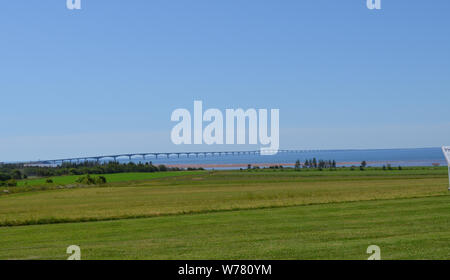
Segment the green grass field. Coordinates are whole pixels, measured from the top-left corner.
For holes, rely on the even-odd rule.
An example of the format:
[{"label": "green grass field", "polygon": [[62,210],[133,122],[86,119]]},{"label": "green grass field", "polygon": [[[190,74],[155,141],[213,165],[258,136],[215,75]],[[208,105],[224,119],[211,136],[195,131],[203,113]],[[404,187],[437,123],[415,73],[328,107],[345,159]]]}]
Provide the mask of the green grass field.
[{"label": "green grass field", "polygon": [[[175,172],[144,174],[120,174],[108,175],[108,184],[101,186],[79,187],[68,189],[40,189],[0,196],[0,259],[66,259],[66,247],[73,244],[81,246],[83,259],[367,259],[366,248],[373,244],[380,246],[383,259],[450,259],[450,196],[447,191],[448,183],[447,170],[443,168],[415,168],[395,171],[372,170],[359,171],[301,171],[286,170]],[[77,178],[54,178],[59,184],[71,183]]]},{"label": "green grass field", "polygon": [[[194,173],[201,173],[197,171],[169,171],[167,172],[141,173],[128,173],[106,174],[102,176],[105,176],[108,182],[112,183],[117,182],[132,181],[136,181],[150,179],[160,178],[174,176],[179,176],[186,175]],[[46,180],[51,178],[54,182],[50,185],[62,185],[73,184],[81,175],[71,175],[69,176],[61,176],[45,178],[34,179],[22,180],[18,182],[18,186],[26,186],[47,185]]]}]

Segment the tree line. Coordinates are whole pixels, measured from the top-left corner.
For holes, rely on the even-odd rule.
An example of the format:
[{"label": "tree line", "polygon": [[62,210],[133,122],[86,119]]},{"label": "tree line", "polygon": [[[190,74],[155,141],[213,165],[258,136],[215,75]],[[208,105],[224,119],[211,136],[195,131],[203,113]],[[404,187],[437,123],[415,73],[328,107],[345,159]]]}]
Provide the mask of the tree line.
[{"label": "tree line", "polygon": [[305,168],[316,168],[323,169],[332,168],[336,168],[336,164],[337,165],[335,160],[325,160],[313,158],[314,159],[306,159],[304,163],[302,164],[299,159],[296,161],[295,166],[296,169]]}]

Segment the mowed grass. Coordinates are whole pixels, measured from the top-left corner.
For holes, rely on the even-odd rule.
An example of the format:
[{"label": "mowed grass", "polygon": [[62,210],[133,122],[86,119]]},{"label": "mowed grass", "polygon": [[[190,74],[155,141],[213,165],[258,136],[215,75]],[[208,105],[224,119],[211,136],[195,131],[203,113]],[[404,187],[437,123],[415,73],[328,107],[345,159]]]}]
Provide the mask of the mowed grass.
[{"label": "mowed grass", "polygon": [[49,190],[14,194],[0,196],[0,226],[107,220],[130,218],[139,218],[190,213],[202,213],[231,210],[267,208],[302,205],[357,201],[435,196],[446,194],[448,181],[446,171],[441,169],[415,170],[396,171],[322,171],[305,172],[283,171],[228,171],[189,173],[186,175],[139,181],[131,174],[116,174],[122,177],[131,176],[133,181],[112,184],[100,187]]},{"label": "mowed grass", "polygon": [[[140,173],[127,173],[105,174],[100,174],[106,178],[108,183],[145,180],[159,178],[174,176],[179,176],[193,174],[198,174],[204,171],[170,171],[166,172]],[[21,180],[18,182],[18,186],[30,186],[49,185],[46,182],[47,179],[51,179],[53,181],[52,185],[64,185],[71,184],[75,183],[77,179],[84,175],[69,175],[67,176],[58,176],[46,178],[33,179]],[[95,174],[91,176],[100,176]]]},{"label": "mowed grass", "polygon": [[67,259],[66,248],[70,245],[75,244],[81,246],[81,259],[354,259],[363,260],[369,258],[366,250],[369,245],[378,245],[381,249],[381,259],[450,259],[450,195],[442,195],[434,197],[335,203],[266,209],[231,211],[225,212],[97,222],[38,225],[0,228],[0,259]]}]

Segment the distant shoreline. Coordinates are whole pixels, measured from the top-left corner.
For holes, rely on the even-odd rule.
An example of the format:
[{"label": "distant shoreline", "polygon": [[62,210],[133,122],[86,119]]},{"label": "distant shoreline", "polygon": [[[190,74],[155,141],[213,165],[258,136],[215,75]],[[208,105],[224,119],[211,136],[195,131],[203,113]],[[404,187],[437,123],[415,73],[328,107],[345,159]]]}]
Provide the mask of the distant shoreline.
[{"label": "distant shoreline", "polygon": [[[164,164],[168,167],[183,168],[201,168],[199,167],[206,168],[247,168],[249,164],[253,167],[265,167],[278,166],[291,167],[295,166],[295,163],[290,162],[288,163],[239,163],[229,164],[223,163],[213,164],[209,163],[201,164]],[[367,161],[367,165],[382,165],[384,164],[399,165],[407,163],[409,161],[404,160],[400,161]],[[359,166],[362,162],[354,162],[351,161],[347,162],[338,162],[336,166]],[[436,166],[442,166],[441,162],[435,162]],[[410,162],[421,162],[420,160],[413,160]],[[430,161],[423,161],[423,162],[430,163]],[[429,166],[428,164],[423,166]]]}]

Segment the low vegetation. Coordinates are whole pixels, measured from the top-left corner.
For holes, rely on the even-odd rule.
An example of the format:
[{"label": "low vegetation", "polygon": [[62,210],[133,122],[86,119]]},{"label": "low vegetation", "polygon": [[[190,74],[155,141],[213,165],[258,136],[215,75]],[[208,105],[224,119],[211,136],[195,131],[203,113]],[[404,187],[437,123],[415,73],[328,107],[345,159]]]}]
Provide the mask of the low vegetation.
[{"label": "low vegetation", "polygon": [[[0,186],[14,180],[26,179],[30,177],[49,177],[71,175],[102,174],[131,173],[149,173],[175,171],[182,171],[185,169],[174,167],[168,167],[164,165],[154,166],[152,162],[140,163],[137,164],[132,162],[127,163],[111,162],[98,163],[90,161],[79,163],[64,163],[60,165],[39,165],[17,164],[0,164]],[[203,168],[193,168],[191,167],[186,170],[192,171],[203,170]]]},{"label": "low vegetation", "polygon": [[[10,187],[4,184],[0,190],[0,196],[17,193],[41,191],[72,188],[98,186],[100,185],[90,185],[77,182],[83,176],[73,175],[66,176],[59,176],[48,178],[42,178],[21,180],[17,181],[15,185]],[[127,173],[105,174],[100,175],[106,179],[106,184],[101,185],[104,187],[123,182],[131,182],[169,177],[176,177],[190,175],[201,174],[205,172],[197,170],[195,171],[170,171],[164,172],[142,173]]]},{"label": "low vegetation", "polygon": [[[45,183],[47,178],[20,180],[18,186],[4,189],[9,192],[0,196],[0,259],[17,258],[66,259],[65,249],[69,244],[81,245],[84,259],[141,259],[194,258],[243,259],[247,258],[278,259],[367,258],[365,251],[368,245],[375,244],[382,247],[382,259],[397,258],[411,259],[426,258],[449,259],[450,219],[447,169],[439,167],[391,169],[365,167],[363,172],[349,168],[324,169],[303,167],[300,173],[295,168],[253,169],[246,171],[178,171],[143,173],[122,173],[99,175],[75,175],[50,177],[54,183]],[[18,189],[29,189],[30,191],[14,193]],[[34,181],[35,186],[20,185]],[[101,175],[106,183],[98,181]]]},{"label": "low vegetation", "polygon": [[105,177],[103,176],[94,176],[92,177],[88,174],[77,179],[76,182],[81,184],[88,185],[101,185],[106,183],[107,181]]},{"label": "low vegetation", "polygon": [[[218,211],[315,204],[336,202],[432,196],[445,194],[447,185],[446,170],[413,170],[393,171],[369,170],[362,172],[345,171],[327,172],[310,170],[306,172],[296,172],[292,170],[265,170],[261,169],[253,172],[223,171],[191,173],[185,170],[184,176],[171,176],[131,182],[125,181],[102,185],[93,185],[89,187],[75,187],[70,183],[68,188],[60,186],[50,190],[29,193],[0,195],[0,225],[20,225],[45,223],[49,221],[56,222],[117,219]],[[111,175],[105,175],[108,182],[113,182]],[[126,174],[111,174],[117,176]],[[55,182],[60,178],[55,177]]]}]

